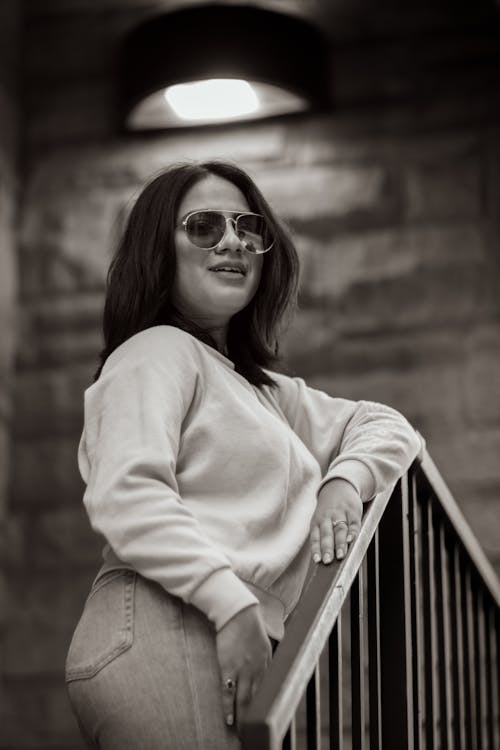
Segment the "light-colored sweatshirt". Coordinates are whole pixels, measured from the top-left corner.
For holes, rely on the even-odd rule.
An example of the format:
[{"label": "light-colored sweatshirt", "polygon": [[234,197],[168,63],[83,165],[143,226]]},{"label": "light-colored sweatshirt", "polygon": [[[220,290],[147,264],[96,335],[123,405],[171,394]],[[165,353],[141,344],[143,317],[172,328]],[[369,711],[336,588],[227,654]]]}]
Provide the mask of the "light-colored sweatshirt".
[{"label": "light-colored sweatshirt", "polygon": [[106,538],[103,572],[114,567],[129,567],[162,585],[166,591],[201,609],[218,630],[243,608],[260,603],[269,636],[280,640],[285,620],[299,599],[310,561],[309,527],[321,486],[337,476],[354,484],[364,502],[391,486],[412,462],[421,447],[418,435],[399,413],[381,404],[335,398],[307,386],[303,380],[271,372],[279,387],[255,387],[235,371],[233,363],[216,350],[173,326],[156,326],[133,336],[108,357],[100,377],[85,393],[85,423],[79,449],[79,467],[87,487],[83,499],[93,528]]}]

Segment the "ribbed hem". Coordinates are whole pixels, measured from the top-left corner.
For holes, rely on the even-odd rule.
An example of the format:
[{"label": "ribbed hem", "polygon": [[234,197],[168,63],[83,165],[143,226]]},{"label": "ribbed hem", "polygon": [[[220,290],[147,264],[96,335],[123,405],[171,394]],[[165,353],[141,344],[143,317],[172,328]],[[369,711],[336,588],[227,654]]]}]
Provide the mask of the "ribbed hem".
[{"label": "ribbed hem", "polygon": [[[231,569],[225,568],[217,571],[211,575],[196,589],[194,595],[190,598],[190,602],[205,613],[208,618],[213,622],[217,631],[241,610],[256,604],[261,604],[261,612],[268,636],[279,642],[284,634],[285,606],[277,597],[261,589],[249,582],[240,580]],[[106,573],[110,571],[123,569],[135,570],[130,564],[122,562],[107,544],[102,554],[105,560],[96,577],[94,583]]]},{"label": "ribbed hem", "polygon": [[262,590],[250,583],[245,581],[245,586],[254,594],[261,606],[261,612],[265,623],[266,631],[270,637],[278,641],[282,640],[284,633],[285,606],[277,597],[270,593]]},{"label": "ribbed hem", "polygon": [[235,615],[240,611],[259,602],[258,598],[251,593],[249,589],[235,574],[229,567],[214,572],[198,586],[189,598],[189,602],[205,613],[209,620],[211,620],[218,631]]},{"label": "ribbed hem", "polygon": [[336,464],[334,468],[326,474],[319,486],[318,493],[325,484],[333,479],[338,478],[343,479],[351,484],[357,491],[363,502],[372,499],[375,493],[375,481],[371,472],[367,466],[360,461],[352,459],[347,459]]}]

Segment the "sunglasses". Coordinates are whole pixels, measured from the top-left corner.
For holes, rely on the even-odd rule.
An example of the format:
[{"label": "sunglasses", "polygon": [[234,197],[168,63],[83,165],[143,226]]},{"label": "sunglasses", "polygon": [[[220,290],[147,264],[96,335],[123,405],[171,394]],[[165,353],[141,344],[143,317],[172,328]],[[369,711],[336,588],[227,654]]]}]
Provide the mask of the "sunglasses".
[{"label": "sunglasses", "polygon": [[[225,236],[228,223],[232,223],[233,229],[244,249],[253,254],[261,254],[269,251],[273,245],[274,241],[265,220],[261,215],[249,212],[245,213],[239,213],[235,211],[224,211],[212,209],[196,210],[187,214],[180,224],[186,233],[191,243],[198,247],[208,250],[216,248],[221,242]],[[224,215],[232,213],[231,217]]]}]

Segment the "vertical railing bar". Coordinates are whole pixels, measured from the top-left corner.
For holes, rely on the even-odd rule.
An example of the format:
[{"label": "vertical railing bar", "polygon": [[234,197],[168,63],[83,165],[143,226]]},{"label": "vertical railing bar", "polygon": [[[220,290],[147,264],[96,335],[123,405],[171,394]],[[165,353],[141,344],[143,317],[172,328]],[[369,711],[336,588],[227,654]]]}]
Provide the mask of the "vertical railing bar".
[{"label": "vertical railing bar", "polygon": [[465,747],[465,732],[464,722],[465,716],[464,703],[465,703],[463,682],[464,674],[463,649],[462,612],[460,558],[459,548],[455,542],[451,542],[450,559],[450,599],[451,619],[450,617],[452,658],[451,667],[452,691],[452,713],[453,747]]},{"label": "vertical railing bar", "polygon": [[441,749],[452,747],[451,724],[451,676],[450,669],[451,663],[450,626],[449,607],[450,603],[447,558],[447,550],[444,524],[442,520],[438,522],[435,538],[436,543],[435,550],[437,560],[436,573],[436,588],[437,596],[436,605],[438,630],[437,634],[438,656],[438,669],[440,712],[440,723],[439,727],[441,740]]},{"label": "vertical railing bar", "polygon": [[369,677],[369,724],[370,750],[381,750],[382,746],[381,729],[381,689],[380,666],[380,609],[379,588],[380,584],[379,577],[379,538],[377,529],[367,552],[367,588],[368,610],[368,655]]},{"label": "vertical railing bar", "polygon": [[444,595],[442,575],[440,542],[441,530],[441,524],[437,519],[434,524],[434,515],[433,513],[434,542],[435,592],[436,593],[434,610],[436,627],[436,676],[438,689],[437,696],[439,708],[439,718],[438,733],[440,742],[439,747],[443,748],[447,748],[446,722],[447,724],[446,709],[446,681],[447,677],[445,669],[444,636],[444,621],[443,617],[444,601]]},{"label": "vertical railing bar", "polygon": [[426,720],[425,724],[426,748],[438,747],[439,741],[437,730],[438,722],[437,708],[436,655],[435,600],[436,602],[435,581],[434,535],[432,513],[432,496],[423,503],[423,523],[424,527],[423,542],[423,582],[424,594],[423,598],[424,610],[424,639],[425,661],[425,702],[426,708],[425,712]]},{"label": "vertical railing bar", "polygon": [[307,746],[308,750],[321,750],[321,730],[320,707],[320,667],[317,663],[312,676],[308,683],[306,690],[306,716],[307,738]]},{"label": "vertical railing bar", "polygon": [[364,699],[364,641],[363,620],[364,616],[363,607],[363,575],[361,566],[352,586],[350,595],[351,617],[351,689],[352,711],[352,744],[353,750],[364,750],[365,744],[365,722]]},{"label": "vertical railing bar", "polygon": [[424,715],[422,678],[423,668],[422,627],[421,588],[421,576],[420,563],[421,547],[420,543],[421,533],[421,524],[419,513],[417,482],[415,472],[412,472],[409,490],[409,531],[410,553],[410,575],[412,584],[411,591],[411,621],[413,669],[412,673],[413,681],[413,722],[414,744],[415,750],[420,750],[424,747],[423,730],[423,721]]},{"label": "vertical railing bar", "polygon": [[493,746],[495,749],[500,747],[500,613],[492,604],[490,620],[491,621],[490,634],[490,646],[492,653],[492,692],[493,714],[494,740]]},{"label": "vertical railing bar", "polygon": [[491,647],[490,632],[490,613],[492,610],[489,600],[488,593],[483,598],[484,609],[483,626],[483,631],[482,636],[484,640],[485,678],[486,694],[485,698],[486,706],[486,728],[487,746],[489,750],[494,750],[494,734],[493,715],[494,711],[493,698],[493,656]]},{"label": "vertical railing bar", "polygon": [[466,561],[462,558],[462,598],[463,614],[464,676],[465,708],[466,746],[469,750],[476,750],[477,746],[477,735],[475,729],[475,696],[474,673],[474,650],[473,635],[472,612],[472,598],[470,569],[467,565]]},{"label": "vertical railing bar", "polygon": [[379,526],[380,614],[380,623],[382,743],[384,748],[401,747],[410,750],[414,749],[413,712],[410,595],[411,588],[409,550],[408,499],[408,476],[404,475],[400,480],[387,506]]},{"label": "vertical railing bar", "polygon": [[343,695],[342,688],[343,684],[342,675],[342,619],[340,614],[329,638],[328,658],[329,656],[329,693],[330,697],[329,708],[330,750],[343,750],[343,714],[342,703]]},{"label": "vertical railing bar", "polygon": [[476,699],[475,703],[476,717],[476,729],[478,748],[483,748],[485,743],[485,675],[484,652],[484,643],[480,635],[482,628],[482,596],[479,581],[476,581],[473,591],[473,624],[474,646],[474,666],[476,685]]},{"label": "vertical railing bar", "polygon": [[410,566],[410,537],[409,514],[409,477],[408,472],[401,480],[401,512],[403,567],[403,605],[405,649],[404,653],[405,665],[405,680],[404,684],[407,713],[406,717],[407,745],[408,750],[414,750],[414,740],[413,731],[414,721],[413,714],[414,710],[413,697],[413,670],[411,614],[411,594],[412,584]]},{"label": "vertical railing bar", "polygon": [[[282,750],[292,750],[292,725],[295,723],[295,715],[292,720],[292,723],[286,733],[283,739],[282,746]],[[295,748],[293,748],[293,750],[295,750]]]},{"label": "vertical railing bar", "polygon": [[[453,536],[449,535],[452,524],[450,513],[443,521],[441,496],[422,496],[420,487],[428,485],[426,473],[416,473],[419,493],[408,493],[408,475],[402,478],[381,518],[377,516],[378,528],[371,528],[372,542],[364,547],[368,563],[368,667],[369,681],[376,686],[369,691],[369,709],[376,727],[373,750],[388,747],[414,749],[460,747],[469,750],[500,749],[500,682],[499,665],[500,610],[492,577],[485,576],[466,545],[455,523]],[[277,694],[288,697],[278,725],[272,710],[261,719],[256,709],[256,719],[243,726],[250,727],[245,746],[277,749],[296,750],[302,739],[297,733],[296,696],[306,700],[308,750],[321,750],[321,718],[319,656],[310,657],[299,689]],[[355,563],[346,586],[338,585],[343,601],[350,586],[353,731],[353,750],[365,748],[367,727],[364,682],[365,677],[363,611],[364,599],[363,568]],[[340,603],[327,624],[339,618],[329,639],[330,731],[330,748],[343,748]],[[424,723],[427,728],[424,741],[420,743],[422,682],[426,687]],[[424,681],[421,677],[419,652],[425,655]],[[300,673],[293,663],[291,686]],[[323,648],[329,630],[323,630],[321,643]],[[420,526],[423,530],[420,549],[418,545]],[[423,633],[423,650],[419,639],[419,628]],[[412,474],[412,492],[417,480]],[[423,612],[423,626],[419,617],[417,611]],[[434,518],[433,505],[440,515]],[[283,739],[287,721],[291,722]]]},{"label": "vertical railing bar", "polygon": [[296,714],[294,714],[291,723],[284,740],[283,745],[283,750],[298,750],[297,735],[297,731]]}]

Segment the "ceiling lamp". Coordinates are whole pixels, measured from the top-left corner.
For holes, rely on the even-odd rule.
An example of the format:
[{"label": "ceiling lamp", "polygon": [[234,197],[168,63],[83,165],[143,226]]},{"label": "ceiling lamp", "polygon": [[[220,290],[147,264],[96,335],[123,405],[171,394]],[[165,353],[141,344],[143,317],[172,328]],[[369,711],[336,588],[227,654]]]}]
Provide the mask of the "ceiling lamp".
[{"label": "ceiling lamp", "polygon": [[290,114],[328,106],[328,47],[324,37],[316,27],[299,18],[251,6],[205,4],[154,17],[133,30],[125,41],[122,59],[122,123],[126,129],[138,131],[233,122]]}]

